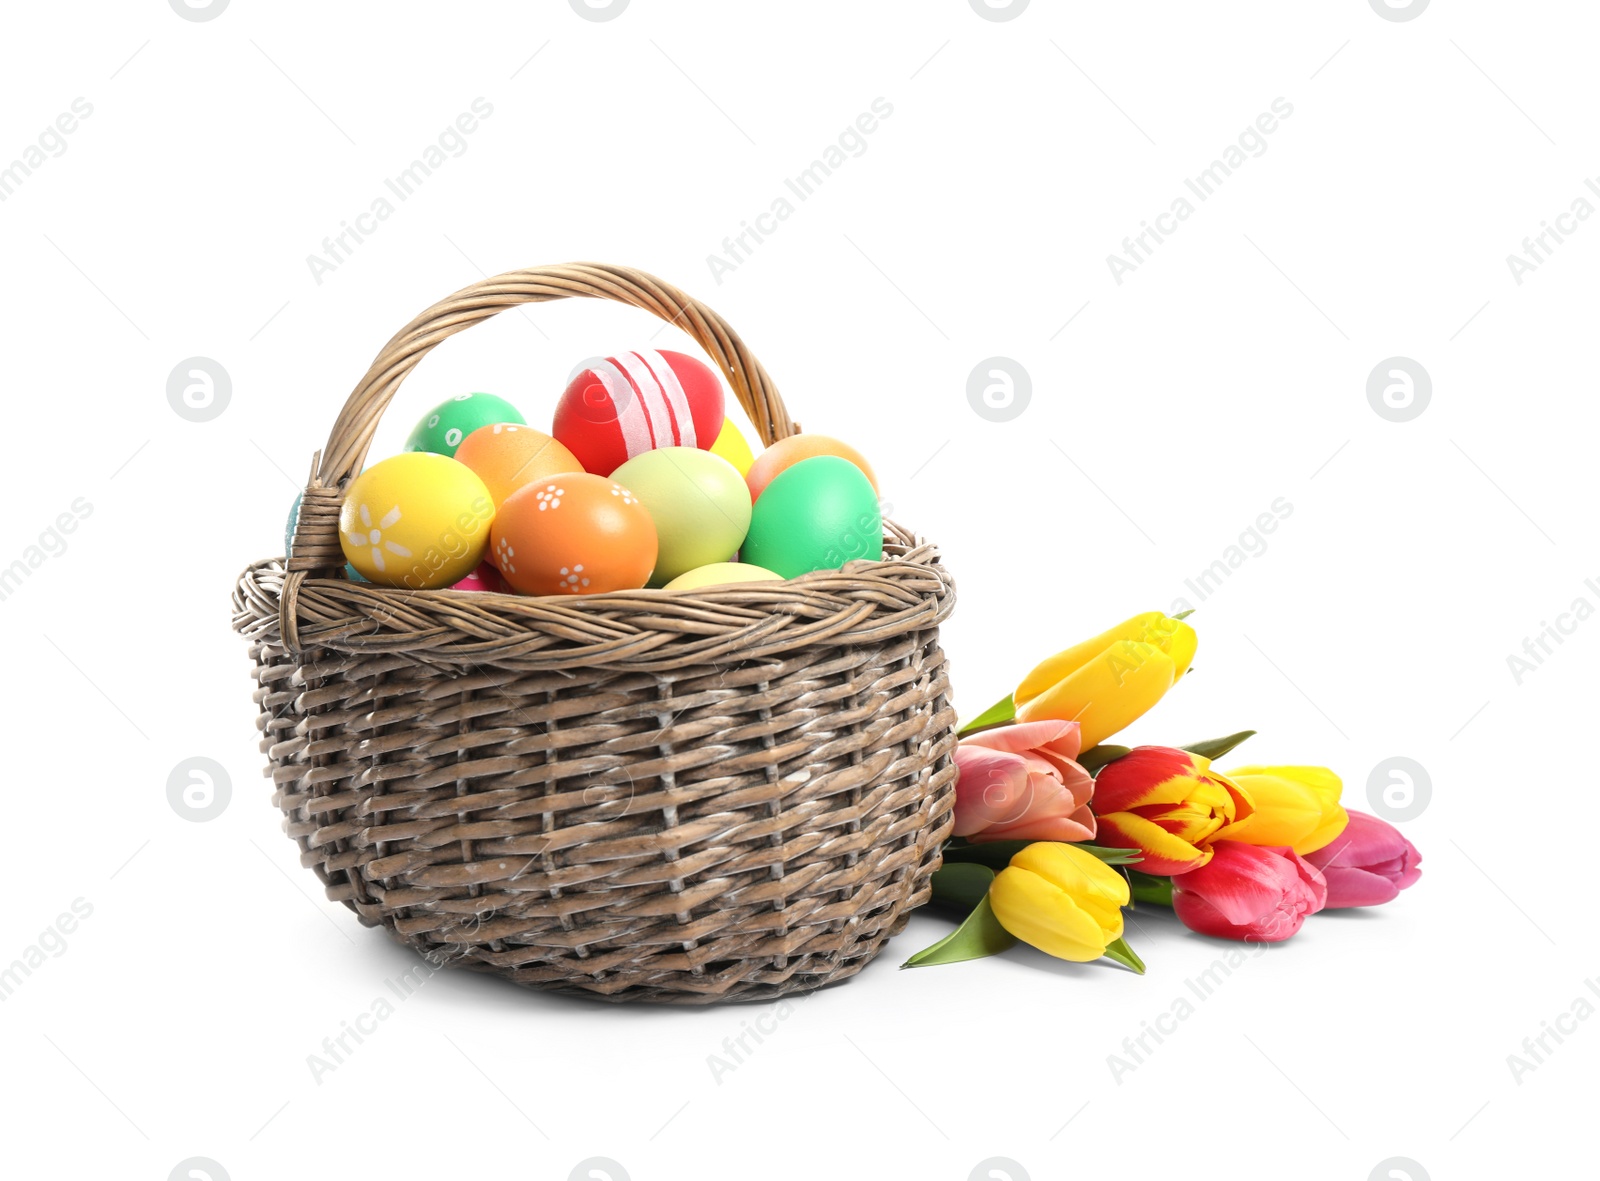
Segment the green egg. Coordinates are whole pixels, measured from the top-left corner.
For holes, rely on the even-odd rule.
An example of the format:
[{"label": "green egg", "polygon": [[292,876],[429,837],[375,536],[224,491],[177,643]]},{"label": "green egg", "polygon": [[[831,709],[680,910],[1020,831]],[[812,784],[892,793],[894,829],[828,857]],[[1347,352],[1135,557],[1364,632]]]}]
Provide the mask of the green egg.
[{"label": "green egg", "polygon": [[730,560],[743,543],[752,513],[748,487],[737,469],[725,459],[709,451],[691,447],[670,447],[647,451],[625,462],[612,473],[610,479],[636,496],[655,522],[659,551],[649,585],[657,588],[694,569]]},{"label": "green egg", "polygon": [[497,423],[526,424],[522,414],[509,402],[493,394],[475,392],[458,395],[438,405],[417,424],[406,441],[405,450],[409,452],[430,452],[452,457],[464,438],[480,427]]},{"label": "green egg", "polygon": [[740,550],[740,560],[771,570],[789,579],[811,571],[840,569],[847,561],[883,559],[882,522],[878,499],[870,481],[855,464],[836,456],[822,455],[799,461],[774,478],[756,501],[745,543]]}]

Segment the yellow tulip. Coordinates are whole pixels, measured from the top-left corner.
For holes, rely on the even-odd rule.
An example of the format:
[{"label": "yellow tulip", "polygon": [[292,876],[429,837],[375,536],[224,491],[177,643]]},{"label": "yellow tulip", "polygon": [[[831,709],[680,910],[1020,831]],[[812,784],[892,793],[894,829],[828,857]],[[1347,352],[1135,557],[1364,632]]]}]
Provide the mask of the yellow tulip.
[{"label": "yellow tulip", "polygon": [[1123,931],[1122,907],[1130,902],[1129,884],[1121,874],[1087,852],[1061,842],[1037,842],[1024,847],[996,877],[989,890],[989,902],[996,918],[1009,933],[1054,957],[1076,962],[1092,961],[1104,956],[1108,945],[1121,938]]},{"label": "yellow tulip", "polygon": [[1186,673],[1197,647],[1197,634],[1185,623],[1156,611],[1134,617],[1102,634],[1050,657],[1032,670],[1015,690],[1016,719],[1025,722],[1052,718],[1080,723],[1082,747],[1088,749],[1111,737],[1148,711]]},{"label": "yellow tulip", "polygon": [[1260,846],[1286,846],[1302,856],[1329,845],[1347,826],[1350,816],[1340,804],[1342,781],[1330,768],[1313,766],[1248,766],[1228,772],[1226,776],[1246,792],[1254,804],[1253,815],[1217,832],[1212,840],[1237,840]]}]

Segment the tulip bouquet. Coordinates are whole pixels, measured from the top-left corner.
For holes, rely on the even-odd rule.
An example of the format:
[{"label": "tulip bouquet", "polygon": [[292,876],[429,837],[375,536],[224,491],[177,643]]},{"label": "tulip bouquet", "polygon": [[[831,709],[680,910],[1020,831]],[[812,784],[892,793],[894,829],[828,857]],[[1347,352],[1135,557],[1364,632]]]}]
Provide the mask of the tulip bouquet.
[{"label": "tulip bouquet", "polygon": [[1140,903],[1169,906],[1184,925],[1203,935],[1260,942],[1281,942],[1299,931],[1306,918],[1326,908],[1370,906],[1390,901],[1420,877],[1418,850],[1386,821],[1341,806],[1341,779],[1322,766],[1243,766],[1224,772],[1211,765],[1254,734],[1252,730],[1181,747],[1113,745],[1107,741],[1154,706],[1188,671],[1197,646],[1197,634],[1183,619],[1155,612],[1140,615],[1038,664],[1008,696],[963,728],[955,757],[958,768],[954,828],[933,883],[933,905],[963,917],[955,932],[907,960],[906,968],[956,962],[1001,952],[1020,940],[1064,960],[1086,962],[1106,957],[1141,973],[1145,967],[1123,936],[1123,909]]}]

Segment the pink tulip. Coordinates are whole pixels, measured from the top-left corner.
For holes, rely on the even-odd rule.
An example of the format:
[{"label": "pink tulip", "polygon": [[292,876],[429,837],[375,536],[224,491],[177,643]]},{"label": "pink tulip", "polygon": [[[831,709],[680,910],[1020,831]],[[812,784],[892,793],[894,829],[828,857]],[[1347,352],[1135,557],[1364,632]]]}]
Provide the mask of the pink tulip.
[{"label": "pink tulip", "polygon": [[1173,910],[1184,924],[1200,934],[1256,942],[1279,942],[1298,932],[1306,917],[1325,907],[1329,889],[1320,871],[1287,847],[1257,846],[1238,841],[1216,841],[1208,864],[1173,877]]},{"label": "pink tulip", "polygon": [[1397,829],[1377,817],[1351,810],[1349,823],[1341,835],[1328,845],[1308,855],[1307,859],[1322,872],[1327,882],[1329,909],[1379,905],[1391,901],[1420,878],[1420,853]]},{"label": "pink tulip", "polygon": [[1088,805],[1093,791],[1093,777],[1074,761],[1080,750],[1079,724],[1075,722],[1048,720],[989,729],[962,740],[955,751],[958,774],[953,834],[977,843],[1012,839],[1074,842],[1094,839],[1096,820]]}]

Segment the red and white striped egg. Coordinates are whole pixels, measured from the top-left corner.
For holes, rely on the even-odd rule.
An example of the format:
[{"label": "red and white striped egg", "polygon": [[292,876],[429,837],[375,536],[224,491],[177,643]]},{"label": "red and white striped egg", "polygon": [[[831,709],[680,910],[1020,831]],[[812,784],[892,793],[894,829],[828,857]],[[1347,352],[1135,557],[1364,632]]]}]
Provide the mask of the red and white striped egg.
[{"label": "red and white striped egg", "polygon": [[678,352],[641,350],[590,361],[571,381],[556,407],[552,435],[578,458],[586,472],[607,476],[630,458],[663,447],[693,447],[709,451],[716,442],[724,422],[724,391],[717,374],[703,362]]}]

